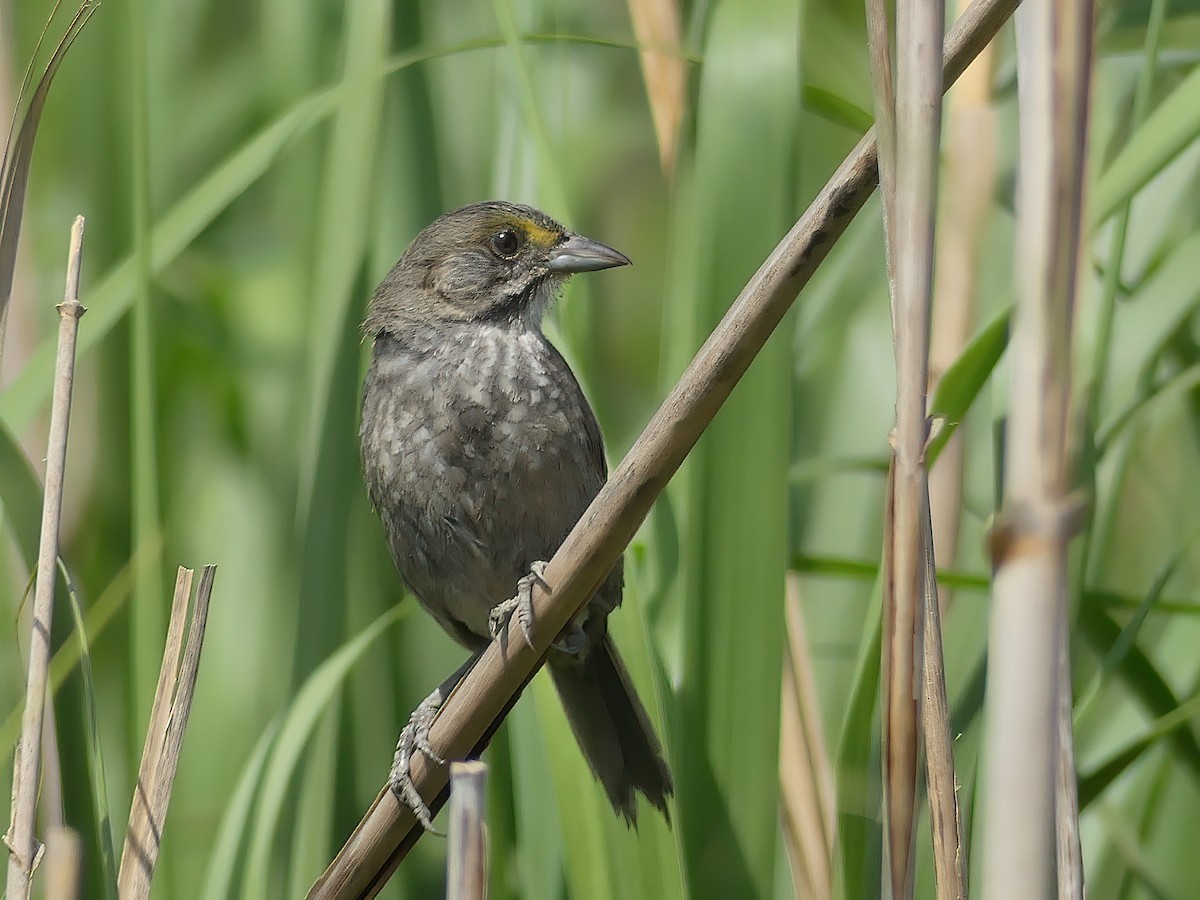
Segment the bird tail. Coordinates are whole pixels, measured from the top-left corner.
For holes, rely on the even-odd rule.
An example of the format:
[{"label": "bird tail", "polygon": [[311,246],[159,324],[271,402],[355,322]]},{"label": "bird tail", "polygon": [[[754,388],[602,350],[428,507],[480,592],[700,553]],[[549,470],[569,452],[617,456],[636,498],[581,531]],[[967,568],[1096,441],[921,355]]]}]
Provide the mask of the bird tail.
[{"label": "bird tail", "polygon": [[635,791],[640,791],[670,822],[665,799],[673,793],[672,778],[647,712],[639,699],[626,669],[611,639],[606,636],[602,643],[592,648],[581,660],[552,653],[549,663],[551,674],[575,736],[590,767],[604,788],[613,807],[631,825],[636,825]]}]

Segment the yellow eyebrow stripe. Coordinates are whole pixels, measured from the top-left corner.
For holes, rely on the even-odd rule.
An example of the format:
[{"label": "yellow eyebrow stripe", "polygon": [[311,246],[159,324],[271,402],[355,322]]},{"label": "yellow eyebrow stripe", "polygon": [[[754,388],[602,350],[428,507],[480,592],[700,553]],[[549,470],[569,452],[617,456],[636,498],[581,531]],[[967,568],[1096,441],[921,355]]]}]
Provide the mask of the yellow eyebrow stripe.
[{"label": "yellow eyebrow stripe", "polygon": [[539,246],[547,249],[556,244],[559,238],[559,232],[545,228],[531,221],[522,222],[528,238],[533,243]]},{"label": "yellow eyebrow stripe", "polygon": [[534,220],[521,216],[506,215],[502,213],[489,217],[492,228],[512,228],[523,233],[529,242],[544,249],[549,249],[557,244],[561,236],[560,232],[555,229],[545,227]]}]

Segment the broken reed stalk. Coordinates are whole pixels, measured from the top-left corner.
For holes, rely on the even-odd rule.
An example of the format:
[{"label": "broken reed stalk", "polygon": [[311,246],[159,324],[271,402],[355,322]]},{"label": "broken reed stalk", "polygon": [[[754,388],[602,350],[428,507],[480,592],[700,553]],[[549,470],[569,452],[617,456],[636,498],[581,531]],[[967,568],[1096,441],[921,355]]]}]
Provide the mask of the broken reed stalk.
[{"label": "broken reed stalk", "polygon": [[[983,898],[1047,898],[1054,867],[1054,818],[1058,810],[1059,897],[1081,897],[1074,767],[1070,744],[1069,667],[1066,662],[1068,573],[1066,554],[1079,512],[1069,495],[1071,335],[1078,275],[1086,153],[1092,31],[1092,0],[1065,0],[1028,5],[1017,17],[1020,154],[1016,271],[1019,279],[1010,354],[1011,390],[1006,446],[1004,504],[990,538],[995,584],[989,640],[988,710],[983,746]],[[1066,730],[1059,721],[1065,706]]]},{"label": "broken reed stalk", "polygon": [[118,889],[121,900],[141,900],[148,896],[162,840],[171,792],[194,695],[216,565],[207,565],[202,570],[186,640],[185,635],[194,571],[183,567],[178,570],[164,653],[134,793],[118,878]]},{"label": "broken reed stalk", "polygon": [[84,221],[79,215],[72,225],[64,301],[57,307],[60,317],[59,337],[47,448],[42,522],[31,623],[28,670],[21,738],[15,754],[11,825],[6,839],[10,851],[6,895],[9,900],[25,900],[29,897],[32,875],[39,851],[35,828],[42,751],[41,742],[46,700],[54,597],[57,574],[59,530],[73,382],[76,342],[79,320],[86,310],[78,301]]},{"label": "broken reed stalk", "polygon": [[[877,175],[874,136],[870,133],[862,139],[805,212],[748,283],[639,438],[548,565],[544,579],[552,588],[535,587],[535,649],[526,645],[517,622],[510,623],[509,632],[490,644],[442,707],[431,729],[431,745],[445,759],[465,758],[480,751],[537,668],[551,640],[590,597],[625,548],[659,494],[826,254],[874,189]],[[328,868],[310,890],[309,898],[373,897],[423,832],[413,815],[384,787]],[[1012,14],[1018,0],[977,0],[948,34],[945,52],[946,83],[951,83]],[[435,811],[445,799],[448,771],[418,753],[410,773],[419,791]]]},{"label": "broken reed stalk", "polygon": [[450,780],[451,784],[447,857],[447,900],[486,900],[488,881],[488,854],[485,811],[487,766],[479,760],[451,763]]}]

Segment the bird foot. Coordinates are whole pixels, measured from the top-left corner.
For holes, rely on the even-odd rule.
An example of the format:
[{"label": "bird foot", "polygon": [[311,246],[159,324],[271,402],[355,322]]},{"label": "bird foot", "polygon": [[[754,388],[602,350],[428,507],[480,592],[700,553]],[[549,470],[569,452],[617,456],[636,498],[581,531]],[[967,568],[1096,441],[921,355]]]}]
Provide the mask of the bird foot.
[{"label": "bird foot", "polygon": [[424,700],[413,712],[407,724],[400,733],[389,775],[389,784],[393,792],[414,814],[423,827],[428,831],[435,832],[430,811],[417,789],[410,775],[410,764],[416,751],[420,751],[440,766],[446,762],[433,750],[429,740],[430,730],[434,719],[443,702],[440,688]]},{"label": "bird foot", "polygon": [[543,587],[550,589],[543,576],[547,565],[545,561],[536,561],[530,564],[530,573],[519,579],[515,596],[495,606],[489,614],[489,628],[494,639],[506,633],[511,618],[515,613],[522,633],[528,646],[533,647],[533,612],[532,591],[534,584],[539,584]]}]

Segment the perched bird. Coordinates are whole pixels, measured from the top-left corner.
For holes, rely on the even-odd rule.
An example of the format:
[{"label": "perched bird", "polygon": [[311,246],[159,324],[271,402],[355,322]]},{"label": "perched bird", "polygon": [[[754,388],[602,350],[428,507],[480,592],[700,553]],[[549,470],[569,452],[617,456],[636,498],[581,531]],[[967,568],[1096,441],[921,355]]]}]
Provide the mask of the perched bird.
[{"label": "perched bird", "polygon": [[[538,210],[506,202],[485,202],[444,214],[418,235],[373,294],[363,331],[374,341],[372,361],[364,382],[360,440],[366,486],[385,528],[393,560],[407,587],[453,639],[473,652],[470,660],[417,708],[400,737],[391,773],[392,787],[428,827],[429,812],[409,778],[409,763],[417,749],[437,760],[428,743],[429,725],[446,695],[514,613],[529,637],[532,583],[605,482],[606,464],[598,422],[569,366],[541,332],[541,318],[569,275],[629,264],[628,258],[611,248],[571,232]],[[616,809],[631,825],[636,821],[636,791],[665,814],[673,783],[658,740],[607,629],[607,617],[622,601],[623,576],[619,562],[580,616],[558,637],[547,658],[550,672],[584,756]]]}]

